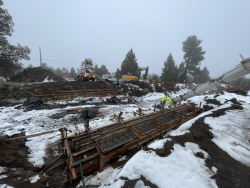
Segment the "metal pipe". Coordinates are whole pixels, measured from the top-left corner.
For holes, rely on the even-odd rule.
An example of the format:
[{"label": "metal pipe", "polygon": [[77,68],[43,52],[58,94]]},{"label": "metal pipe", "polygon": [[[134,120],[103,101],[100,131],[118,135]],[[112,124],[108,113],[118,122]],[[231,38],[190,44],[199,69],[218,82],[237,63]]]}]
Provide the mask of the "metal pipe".
[{"label": "metal pipe", "polygon": [[180,96],[173,99],[174,102],[177,103],[183,100],[185,100],[194,96],[199,95],[206,91],[210,90],[219,86],[223,83],[226,83],[234,80],[250,73],[250,58],[245,59],[240,55],[243,60],[242,59],[241,63],[236,66],[236,67],[217,78],[215,79],[211,79],[206,83],[183,95],[180,95]]}]

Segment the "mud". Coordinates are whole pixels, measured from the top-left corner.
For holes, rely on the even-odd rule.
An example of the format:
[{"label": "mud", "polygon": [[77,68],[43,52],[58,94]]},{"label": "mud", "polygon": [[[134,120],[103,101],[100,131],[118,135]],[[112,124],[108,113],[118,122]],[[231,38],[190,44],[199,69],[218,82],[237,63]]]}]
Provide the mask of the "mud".
[{"label": "mud", "polygon": [[205,99],[206,103],[208,104],[212,104],[220,106],[222,104],[220,102],[215,99]]},{"label": "mud", "polygon": [[6,172],[1,173],[1,175],[5,175],[7,177],[0,179],[0,184],[7,184],[14,187],[33,187],[33,186],[40,187],[44,187],[44,185],[40,185],[40,183],[35,183],[31,186],[29,178],[36,175],[36,170],[33,166],[27,159],[29,153],[28,151],[28,147],[25,146],[25,144],[24,140],[20,140],[6,141],[4,140],[6,137],[1,136],[0,141],[0,156],[1,154],[0,162],[0,166],[2,167],[6,167]]},{"label": "mud", "polygon": [[126,179],[128,178],[123,177],[119,178],[123,180],[129,180],[127,181],[126,181],[124,186],[121,188],[134,188],[136,184],[138,181],[139,180],[143,181],[143,182],[145,186],[149,186],[151,188],[157,188],[157,186],[152,183],[145,178],[146,177],[141,176],[141,177],[140,179],[130,180]]},{"label": "mud", "polygon": [[[212,177],[216,180],[216,184],[221,188],[230,188],[239,187],[248,188],[250,184],[250,168],[242,164],[234,159],[227,153],[221,149],[214,143],[212,141],[213,135],[210,131],[209,125],[205,124],[204,121],[205,117],[218,117],[225,114],[226,110],[232,110],[236,109],[234,103],[231,107],[222,109],[215,111],[211,114],[203,117],[196,120],[192,126],[189,130],[190,132],[180,136],[170,137],[173,140],[165,143],[164,148],[164,152],[171,152],[173,144],[179,144],[185,147],[185,142],[190,142],[198,144],[201,149],[205,151],[209,154],[210,158],[206,159],[206,166],[211,169],[214,165],[218,169],[217,173]],[[200,153],[196,153],[195,156],[202,158],[205,156]],[[160,156],[162,156],[162,153],[156,152]]]}]

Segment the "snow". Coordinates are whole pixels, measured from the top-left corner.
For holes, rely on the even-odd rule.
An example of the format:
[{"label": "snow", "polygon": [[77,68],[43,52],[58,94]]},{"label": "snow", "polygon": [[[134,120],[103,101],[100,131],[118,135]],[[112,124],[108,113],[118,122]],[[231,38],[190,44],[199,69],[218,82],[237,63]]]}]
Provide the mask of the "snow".
[{"label": "snow", "polygon": [[149,186],[145,186],[144,182],[142,180],[138,180],[134,187],[135,188],[151,188]]},{"label": "snow", "polygon": [[126,160],[126,155],[125,155],[121,157],[118,161],[122,161]]},{"label": "snow", "polygon": [[[0,174],[6,172],[6,167],[0,167]],[[7,177],[7,175],[0,175],[0,180]]]},{"label": "snow", "polygon": [[[118,180],[114,183],[118,183],[122,181],[119,177],[126,177],[132,180],[141,178],[143,175],[146,179],[160,188],[191,187],[203,188],[208,187],[217,187],[215,180],[210,178],[216,173],[205,166],[205,159],[202,159],[195,156],[194,153],[201,152],[204,154],[205,158],[209,157],[207,153],[199,148],[199,146],[193,143],[185,143],[185,148],[178,144],[173,145],[174,149],[171,154],[167,157],[160,157],[152,151],[140,151],[129,160],[123,168],[116,178]],[[111,183],[110,187],[115,187],[113,183],[109,182]]]},{"label": "snow", "polygon": [[31,183],[33,183],[38,182],[36,181],[40,179],[39,175],[36,175],[29,178],[29,179]]},{"label": "snow", "polygon": [[0,188],[15,188],[6,184],[0,184]]},{"label": "snow", "polygon": [[0,167],[0,174],[6,171],[6,167]]},{"label": "snow", "polygon": [[213,133],[214,137],[212,140],[215,144],[223,150],[227,152],[231,157],[245,165],[250,167],[250,146],[249,144],[250,136],[249,132],[250,128],[250,119],[249,115],[250,113],[250,109],[249,105],[242,105],[246,109],[240,110],[227,111],[225,115],[214,118],[215,117],[206,117],[204,122],[212,128],[211,132]]},{"label": "snow", "polygon": [[163,148],[164,145],[166,141],[170,141],[173,139],[168,138],[163,139],[158,141],[156,141],[148,145],[148,148],[156,149],[160,149]]},{"label": "snow", "polygon": [[[95,176],[91,175],[87,177],[84,178],[85,185],[99,185],[104,184],[108,182],[113,180],[118,174],[121,170],[122,169],[116,168],[118,169],[114,169],[114,168],[110,166],[111,167],[109,167],[101,172],[96,174]],[[82,181],[80,181],[77,187],[83,186],[82,185]]]},{"label": "snow", "polygon": [[48,81],[48,77],[47,76],[43,82],[54,82],[54,80],[53,79],[49,80]]}]

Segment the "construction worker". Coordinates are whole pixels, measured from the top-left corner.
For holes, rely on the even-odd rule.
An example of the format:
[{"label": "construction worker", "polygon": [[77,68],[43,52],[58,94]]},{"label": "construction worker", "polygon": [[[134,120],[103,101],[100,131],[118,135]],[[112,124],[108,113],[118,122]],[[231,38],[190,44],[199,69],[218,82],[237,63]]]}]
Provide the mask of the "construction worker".
[{"label": "construction worker", "polygon": [[165,93],[164,94],[164,95],[162,99],[162,109],[163,109],[167,100],[167,97]]},{"label": "construction worker", "polygon": [[171,97],[168,101],[168,108],[171,108],[173,104],[173,98],[175,97]]},{"label": "construction worker", "polygon": [[119,82],[117,80],[117,90],[119,90]]}]

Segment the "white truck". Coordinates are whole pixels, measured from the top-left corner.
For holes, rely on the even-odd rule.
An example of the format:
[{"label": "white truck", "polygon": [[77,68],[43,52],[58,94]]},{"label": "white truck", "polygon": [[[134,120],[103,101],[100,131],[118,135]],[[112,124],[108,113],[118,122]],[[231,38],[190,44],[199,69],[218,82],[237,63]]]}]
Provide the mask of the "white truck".
[{"label": "white truck", "polygon": [[78,69],[77,70],[77,75],[75,79],[75,81],[95,81],[95,76],[94,72],[93,63],[91,62],[85,62],[85,64]]}]

